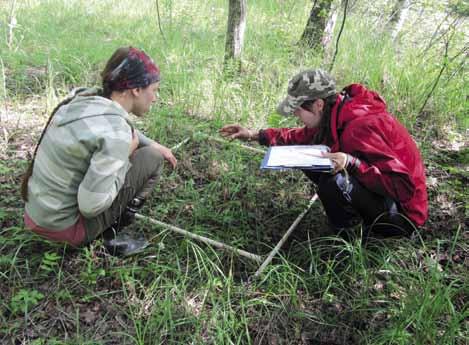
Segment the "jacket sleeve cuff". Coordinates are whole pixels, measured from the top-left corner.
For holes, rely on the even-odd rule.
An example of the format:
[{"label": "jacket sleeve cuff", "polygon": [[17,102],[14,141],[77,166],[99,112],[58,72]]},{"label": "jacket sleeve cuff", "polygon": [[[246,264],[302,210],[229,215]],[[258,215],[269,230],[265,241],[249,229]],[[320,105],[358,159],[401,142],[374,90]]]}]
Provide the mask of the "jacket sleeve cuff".
[{"label": "jacket sleeve cuff", "polygon": [[260,129],[258,133],[258,141],[260,145],[269,146],[269,142],[266,134],[264,130]]},{"label": "jacket sleeve cuff", "polygon": [[153,142],[153,140],[147,137],[142,133],[139,130],[135,129],[135,132],[136,130],[139,141],[139,148],[151,145]]},{"label": "jacket sleeve cuff", "polygon": [[347,154],[347,163],[346,168],[348,172],[353,173],[360,170],[359,169],[359,168],[361,164],[361,160],[349,154]]}]

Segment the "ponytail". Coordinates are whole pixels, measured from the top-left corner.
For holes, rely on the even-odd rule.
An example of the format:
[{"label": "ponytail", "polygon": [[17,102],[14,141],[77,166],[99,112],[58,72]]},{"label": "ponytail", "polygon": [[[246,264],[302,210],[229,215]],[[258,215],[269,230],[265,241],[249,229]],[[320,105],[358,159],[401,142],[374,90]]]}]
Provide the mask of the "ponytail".
[{"label": "ponytail", "polygon": [[25,173],[22,178],[21,189],[21,196],[24,202],[28,202],[28,182],[33,172],[33,168],[38,149],[47,129],[55,114],[59,109],[62,106],[69,103],[73,98],[67,98],[56,106],[48,120],[42,132],[37,145],[36,146],[32,159]]},{"label": "ponytail", "polygon": [[337,101],[337,94],[332,95],[323,100],[325,103],[322,118],[320,122],[318,131],[313,139],[314,144],[323,144],[330,145],[332,141],[332,135],[330,126],[332,109]]},{"label": "ponytail", "polygon": [[117,49],[108,61],[104,69],[101,73],[102,83],[102,96],[106,98],[110,99],[113,91],[112,85],[113,75],[113,71],[122,63],[124,59],[126,59],[130,51],[130,47],[122,47]]}]

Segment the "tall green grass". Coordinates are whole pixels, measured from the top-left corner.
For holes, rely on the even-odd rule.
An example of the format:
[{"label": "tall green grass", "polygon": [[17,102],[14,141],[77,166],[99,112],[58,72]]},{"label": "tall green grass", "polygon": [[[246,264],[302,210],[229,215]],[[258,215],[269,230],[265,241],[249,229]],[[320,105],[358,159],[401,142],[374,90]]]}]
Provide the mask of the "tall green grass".
[{"label": "tall green grass", "polygon": [[[15,33],[14,50],[9,52],[5,40],[1,40],[2,58],[7,69],[9,90],[20,94],[29,89],[35,92],[42,90],[50,77],[46,72],[33,74],[34,70],[47,71],[49,66],[58,74],[53,83],[66,88],[72,86],[96,83],[99,79],[98,73],[104,62],[118,45],[134,45],[146,49],[161,66],[163,79],[161,95],[164,102],[180,106],[193,115],[225,121],[240,121],[260,127],[265,126],[279,99],[284,95],[287,81],[295,73],[303,68],[320,67],[327,68],[330,61],[323,61],[317,52],[306,50],[298,44],[310,5],[310,1],[257,1],[249,4],[242,73],[239,78],[227,80],[222,75],[227,9],[225,1],[160,1],[160,23],[164,36],[159,31],[155,1],[143,1],[137,5],[129,2],[67,0],[20,2],[16,13],[18,24]],[[417,119],[420,127],[441,127],[449,122],[459,121],[460,128],[466,126],[464,101],[467,90],[467,74],[464,67],[458,71],[455,66],[463,60],[457,59],[448,67],[423,114],[418,113],[438,74],[440,66],[444,63],[441,44],[437,44],[426,53],[422,54],[430,35],[432,16],[421,19],[422,31],[407,26],[397,48],[390,43],[383,29],[386,5],[379,2],[375,5],[355,4],[351,7],[339,45],[339,54],[333,71],[340,87],[352,82],[360,82],[380,92],[388,102],[391,110],[412,130]],[[451,57],[463,46],[466,26],[461,24],[460,32],[451,43]],[[6,22],[9,6],[3,5],[0,14]],[[2,26],[2,37],[6,36],[6,26]],[[409,26],[415,24],[410,17]]]}]

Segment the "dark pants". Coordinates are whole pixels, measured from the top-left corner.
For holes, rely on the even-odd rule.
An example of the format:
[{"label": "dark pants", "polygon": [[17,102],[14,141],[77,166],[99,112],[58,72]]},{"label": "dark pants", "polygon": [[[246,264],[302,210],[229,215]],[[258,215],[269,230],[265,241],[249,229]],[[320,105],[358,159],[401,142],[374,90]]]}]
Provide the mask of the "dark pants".
[{"label": "dark pants", "polygon": [[150,147],[143,147],[135,151],[130,158],[131,167],[127,173],[124,183],[110,208],[98,215],[97,217],[85,219],[86,241],[90,242],[116,222],[123,213],[131,200],[137,196],[142,199],[146,199],[153,189],[161,172],[163,165],[163,157],[158,151]]},{"label": "dark pants", "polygon": [[318,187],[318,195],[323,205],[331,226],[336,232],[347,236],[347,230],[363,221],[363,235],[366,237],[376,234],[381,237],[400,236],[408,236],[414,231],[414,226],[411,221],[406,218],[401,211],[399,204],[392,199],[375,193],[364,187],[355,177],[345,174],[344,172],[333,175],[325,173],[318,173],[305,170],[304,172],[308,178],[312,180]]}]

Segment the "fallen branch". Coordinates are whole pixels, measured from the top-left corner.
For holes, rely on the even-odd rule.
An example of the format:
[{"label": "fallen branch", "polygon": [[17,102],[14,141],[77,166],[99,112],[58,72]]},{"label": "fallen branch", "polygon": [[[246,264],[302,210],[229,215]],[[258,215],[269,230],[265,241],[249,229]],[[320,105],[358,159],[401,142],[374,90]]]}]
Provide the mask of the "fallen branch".
[{"label": "fallen branch", "polygon": [[215,137],[209,136],[207,136],[208,139],[213,141],[220,142],[220,143],[233,145],[249,150],[254,152],[259,153],[265,154],[266,151],[253,147],[245,145],[230,141]]},{"label": "fallen branch", "polygon": [[191,138],[189,137],[185,138],[184,140],[172,147],[171,148],[172,151],[174,151],[178,149],[183,145],[188,142]]},{"label": "fallen branch", "polygon": [[296,219],[284,235],[274,248],[269,254],[268,256],[255,273],[253,277],[255,278],[259,276],[264,270],[278,252],[284,243],[290,235],[296,228],[299,223],[310,209],[314,203],[318,198],[318,196],[316,193],[311,199],[307,207]]},{"label": "fallen branch", "polygon": [[199,235],[194,234],[186,230],[177,227],[154,219],[140,214],[135,214],[136,218],[145,220],[151,223],[185,236],[202,242],[213,246],[220,249],[229,251],[257,262],[262,262],[262,257],[258,255],[236,248],[218,241],[213,240],[209,238]]}]

